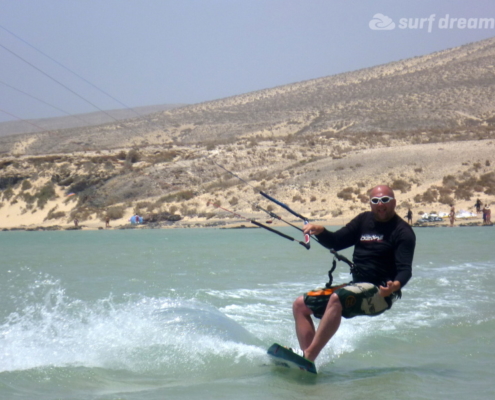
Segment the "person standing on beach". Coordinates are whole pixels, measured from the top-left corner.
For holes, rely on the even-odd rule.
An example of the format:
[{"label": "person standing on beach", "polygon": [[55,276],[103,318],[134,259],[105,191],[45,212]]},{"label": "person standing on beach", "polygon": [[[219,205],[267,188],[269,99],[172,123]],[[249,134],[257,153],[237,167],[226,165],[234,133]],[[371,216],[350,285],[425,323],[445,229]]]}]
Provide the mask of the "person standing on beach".
[{"label": "person standing on beach", "polygon": [[478,198],[475,204],[475,206],[477,214],[479,214],[481,212],[481,208],[482,204],[480,199]]},{"label": "person standing on beach", "polygon": [[[412,276],[412,262],[415,248],[416,238],[411,226],[398,216],[395,211],[396,203],[393,190],[387,186],[381,185],[373,188],[370,193],[371,212],[362,212],[344,227],[334,232],[330,232],[320,225],[308,224],[303,227],[304,234],[315,235],[321,244],[330,249],[337,251],[354,246],[353,261],[352,282],[330,294],[314,295],[318,292],[310,292],[297,298],[292,305],[296,328],[296,332],[301,351],[292,350],[313,362],[324,347],[337,331],[340,325],[342,317],[347,318],[364,315],[373,316],[378,315],[391,308],[394,301],[401,296],[401,290]],[[321,319],[317,331],[311,316]]]},{"label": "person standing on beach", "polygon": [[491,211],[488,205],[489,204],[485,204],[482,211],[483,213],[483,225],[486,225],[491,224]]},{"label": "person standing on beach", "polygon": [[451,204],[451,207],[449,215],[450,225],[450,227],[452,227],[454,226],[455,218],[455,209],[454,205]]},{"label": "person standing on beach", "polygon": [[413,214],[410,208],[409,207],[407,214],[407,218],[409,225],[412,225],[412,216]]}]

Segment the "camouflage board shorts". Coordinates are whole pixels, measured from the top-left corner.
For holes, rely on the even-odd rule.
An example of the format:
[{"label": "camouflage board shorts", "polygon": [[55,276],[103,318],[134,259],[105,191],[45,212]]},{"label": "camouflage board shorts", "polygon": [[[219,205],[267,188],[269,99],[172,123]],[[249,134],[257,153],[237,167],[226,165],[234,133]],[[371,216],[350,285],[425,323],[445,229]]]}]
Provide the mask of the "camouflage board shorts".
[{"label": "camouflage board shorts", "polygon": [[304,295],[304,303],[313,311],[313,315],[317,318],[321,318],[325,311],[330,297],[332,293],[336,293],[339,297],[343,309],[341,315],[345,318],[351,318],[360,315],[376,316],[391,308],[392,304],[398,296],[395,293],[385,298],[380,296],[378,287],[370,283],[353,283],[322,289],[318,289],[309,292]]}]

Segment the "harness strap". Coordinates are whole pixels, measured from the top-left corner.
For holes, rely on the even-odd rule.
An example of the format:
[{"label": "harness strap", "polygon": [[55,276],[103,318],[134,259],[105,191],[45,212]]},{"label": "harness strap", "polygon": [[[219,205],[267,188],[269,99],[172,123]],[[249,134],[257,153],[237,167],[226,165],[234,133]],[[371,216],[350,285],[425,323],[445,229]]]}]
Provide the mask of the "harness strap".
[{"label": "harness strap", "polygon": [[[332,287],[333,277],[333,273],[336,268],[336,264],[337,260],[342,261],[349,265],[351,275],[355,272],[359,272],[358,267],[351,261],[345,257],[336,252],[334,249],[330,249],[330,251],[334,256],[332,263],[332,268],[328,271],[329,281],[325,286],[328,290]],[[402,293],[400,289],[394,293],[390,296],[386,298],[390,301],[390,306],[396,300],[402,298]],[[386,282],[382,282],[383,286],[386,286]],[[338,285],[336,288],[340,288]]]},{"label": "harness strap", "polygon": [[345,283],[336,286],[323,288],[313,290],[306,293],[305,297],[308,296],[316,297],[319,296],[329,296],[337,290],[349,285],[349,283]]},{"label": "harness strap", "polygon": [[336,252],[334,249],[330,249],[330,251],[334,256],[332,263],[332,267],[329,271],[328,274],[329,278],[329,282],[325,285],[327,289],[328,288],[332,287],[333,279],[333,273],[336,268],[336,266],[337,260],[342,261],[349,265],[351,274],[355,271],[355,267],[354,263],[345,257]]}]

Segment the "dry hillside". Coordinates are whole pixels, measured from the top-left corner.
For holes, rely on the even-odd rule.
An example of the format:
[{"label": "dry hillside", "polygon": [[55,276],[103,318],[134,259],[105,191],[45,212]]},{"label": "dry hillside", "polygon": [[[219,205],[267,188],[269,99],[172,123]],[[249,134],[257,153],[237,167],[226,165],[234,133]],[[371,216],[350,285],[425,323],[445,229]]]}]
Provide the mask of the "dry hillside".
[{"label": "dry hillside", "polygon": [[[102,220],[109,215],[113,226],[122,225],[135,212],[175,226],[216,224],[220,220],[241,220],[225,211],[207,204],[212,203],[248,217],[268,218],[254,206],[270,207],[286,219],[295,220],[287,212],[263,200],[258,192],[263,190],[310,218],[340,224],[367,207],[366,191],[375,184],[388,183],[396,189],[401,214],[411,206],[416,216],[421,212],[448,211],[451,202],[459,209],[471,209],[477,197],[489,204],[495,199],[494,145],[495,119],[495,38],[433,54],[362,70],[313,80],[157,113],[149,117],[90,127],[0,137],[0,203],[0,227],[67,225],[76,217],[86,226],[103,226]],[[216,166],[211,159],[249,181],[250,187]],[[162,221],[180,218],[179,222]]]}]

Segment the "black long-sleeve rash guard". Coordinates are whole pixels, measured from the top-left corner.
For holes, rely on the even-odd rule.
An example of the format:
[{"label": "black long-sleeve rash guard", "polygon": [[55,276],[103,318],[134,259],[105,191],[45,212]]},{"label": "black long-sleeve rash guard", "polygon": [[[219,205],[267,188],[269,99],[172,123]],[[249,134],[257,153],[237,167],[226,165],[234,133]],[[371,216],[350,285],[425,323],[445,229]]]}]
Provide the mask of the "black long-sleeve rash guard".
[{"label": "black long-sleeve rash guard", "polygon": [[368,282],[378,285],[382,285],[388,281],[399,281],[403,288],[412,276],[412,264],[416,240],[413,230],[406,222],[396,215],[389,222],[379,222],[375,220],[372,212],[364,212],[356,217],[344,227],[335,232],[331,232],[325,229],[317,238],[325,247],[337,251],[354,246],[353,261],[357,268],[353,276],[353,282]]}]

